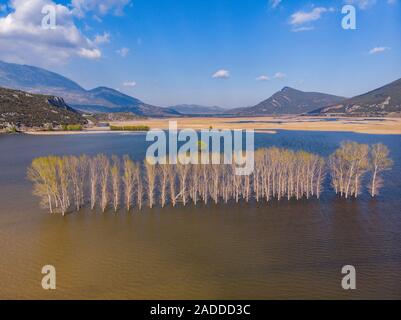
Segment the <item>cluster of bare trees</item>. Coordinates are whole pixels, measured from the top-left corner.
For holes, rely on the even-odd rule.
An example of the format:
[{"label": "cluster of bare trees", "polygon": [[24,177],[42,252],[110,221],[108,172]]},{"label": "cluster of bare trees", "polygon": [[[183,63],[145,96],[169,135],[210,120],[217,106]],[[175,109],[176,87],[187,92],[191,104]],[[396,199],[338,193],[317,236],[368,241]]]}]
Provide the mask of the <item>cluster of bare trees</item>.
[{"label": "cluster of bare trees", "polygon": [[372,197],[377,195],[383,181],[379,174],[383,171],[390,169],[392,165],[392,161],[389,157],[389,151],[387,147],[380,143],[370,146],[366,144],[359,144],[355,142],[345,142],[329,157],[329,164],[332,180],[332,185],[336,193],[347,198],[351,196],[357,197],[361,192],[361,181],[364,175],[369,171],[371,172],[371,177],[369,185],[369,190]]},{"label": "cluster of bare trees", "polygon": [[[128,212],[134,207],[141,209],[145,205],[151,208],[156,205],[163,207],[169,204],[175,206],[180,203],[185,206],[190,202],[197,203],[238,201],[242,199],[247,202],[252,199],[268,201],[273,198],[300,199],[320,196],[327,166],[324,159],[318,155],[302,151],[295,152],[290,150],[272,147],[255,151],[255,165],[252,175],[240,176],[235,174],[235,164],[223,164],[221,155],[221,164],[152,164],[146,160],[142,163],[132,161],[127,155],[121,159],[114,155],[110,158],[102,154],[92,157],[85,156],[43,157],[34,159],[28,171],[28,178],[34,182],[34,193],[41,198],[41,203],[52,213],[57,211],[64,214],[70,210],[78,210],[86,204],[93,210],[98,207],[104,212],[108,207],[116,211],[123,206]],[[370,167],[372,176],[370,189],[372,196],[376,195],[381,184],[380,172],[390,167],[392,162],[388,158],[388,150],[382,143],[371,147],[350,142],[344,144],[328,159],[334,190],[346,197],[359,194],[362,176]]]}]

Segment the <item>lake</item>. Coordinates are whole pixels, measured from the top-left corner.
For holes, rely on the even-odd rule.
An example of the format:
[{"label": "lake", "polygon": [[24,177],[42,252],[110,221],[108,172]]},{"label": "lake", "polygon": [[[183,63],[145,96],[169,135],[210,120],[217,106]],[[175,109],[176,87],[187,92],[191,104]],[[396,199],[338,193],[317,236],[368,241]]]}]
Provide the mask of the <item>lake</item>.
[{"label": "lake", "polygon": [[[401,299],[401,141],[399,135],[379,135],[327,132],[278,131],[277,134],[255,134],[255,147],[279,146],[296,150],[303,149],[327,156],[336,149],[343,140],[371,143],[382,142],[390,148],[394,165],[392,170],[384,174],[385,185],[377,199],[371,199],[366,190],[360,198],[347,200],[338,198],[326,183],[321,199],[241,203],[197,205],[147,209],[130,213],[94,212],[85,210],[65,216],[51,215],[39,207],[38,199],[32,195],[32,185],[26,178],[26,169],[35,157],[51,154],[58,155],[86,154],[129,155],[138,161],[144,158],[147,145],[144,134],[135,133],[50,136],[0,135],[0,298],[77,299],[299,299],[319,298],[338,299],[382,298]],[[55,265],[57,273],[57,290],[46,291],[41,288],[42,265]],[[345,291],[341,286],[341,267],[352,264],[356,269],[357,289]]]}]

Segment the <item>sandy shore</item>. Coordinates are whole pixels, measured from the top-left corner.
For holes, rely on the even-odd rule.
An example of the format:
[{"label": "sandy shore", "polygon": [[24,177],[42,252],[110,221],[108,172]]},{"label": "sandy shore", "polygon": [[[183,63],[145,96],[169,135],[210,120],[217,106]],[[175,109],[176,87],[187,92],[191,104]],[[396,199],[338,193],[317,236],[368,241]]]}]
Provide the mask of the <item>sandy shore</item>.
[{"label": "sandy shore", "polygon": [[102,127],[93,127],[95,128],[85,129],[81,131],[30,131],[24,132],[24,134],[35,135],[74,135],[93,134],[130,134],[135,133],[142,134],[147,132],[145,131],[111,131],[110,129]]},{"label": "sandy shore", "polygon": [[[253,129],[257,132],[271,133],[273,134],[278,130],[317,131],[352,132],[371,134],[401,134],[401,118],[332,118],[310,117],[286,116],[288,117],[252,117],[230,118],[209,118],[197,117],[191,118],[145,119],[121,122],[111,122],[110,125],[146,125],[153,129],[162,129],[164,130],[169,128],[169,121],[176,121],[178,129],[191,128],[196,130],[213,128],[214,129]],[[101,134],[132,133],[128,131],[112,131],[108,128],[102,127],[95,127],[81,131],[48,131],[26,132],[26,134],[39,135]],[[135,131],[135,133],[144,133],[139,131]]]}]

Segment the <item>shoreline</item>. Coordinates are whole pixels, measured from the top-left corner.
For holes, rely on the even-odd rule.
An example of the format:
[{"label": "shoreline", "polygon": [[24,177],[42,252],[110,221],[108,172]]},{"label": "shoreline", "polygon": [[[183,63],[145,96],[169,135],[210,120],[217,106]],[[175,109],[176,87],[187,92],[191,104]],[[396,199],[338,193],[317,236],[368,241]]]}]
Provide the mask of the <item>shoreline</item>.
[{"label": "shoreline", "polygon": [[[276,134],[277,130],[298,131],[333,132],[349,132],[365,134],[388,135],[401,135],[401,118],[357,118],[321,117],[287,116],[280,117],[242,117],[212,118],[208,117],[166,118],[157,118],[126,121],[120,121],[110,122],[110,125],[145,125],[153,129],[169,130],[169,121],[177,121],[177,129],[185,129],[190,128],[198,131],[203,129],[234,130],[240,130],[253,129],[257,133],[263,133]],[[79,131],[25,131],[19,133],[31,135],[64,135],[97,134],[145,133],[148,131],[115,131],[102,127],[95,127]]]},{"label": "shoreline", "polygon": [[148,131],[123,131],[103,130],[83,130],[81,131],[31,131],[21,132],[21,134],[34,135],[74,135],[95,134],[113,134],[130,133],[128,134],[137,133],[145,133]]}]

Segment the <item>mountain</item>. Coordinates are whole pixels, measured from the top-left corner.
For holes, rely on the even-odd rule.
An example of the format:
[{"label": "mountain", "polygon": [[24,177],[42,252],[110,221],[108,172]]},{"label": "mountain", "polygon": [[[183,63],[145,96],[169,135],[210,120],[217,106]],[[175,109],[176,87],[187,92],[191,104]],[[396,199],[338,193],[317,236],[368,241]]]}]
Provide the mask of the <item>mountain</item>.
[{"label": "mountain", "polygon": [[327,94],[315,92],[305,92],[288,87],[284,87],[282,90],[274,94],[269,98],[252,107],[239,108],[228,111],[231,114],[248,116],[261,115],[295,114],[300,114],[343,101],[346,98]]},{"label": "mountain", "polygon": [[73,124],[83,124],[88,123],[86,119],[76,111],[68,106],[63,99],[58,97],[45,95],[33,94],[22,91],[4,88],[0,88],[0,130],[10,126],[23,127],[43,127],[48,124],[55,126]]},{"label": "mountain", "polygon": [[193,104],[180,104],[182,105],[177,105],[169,107],[169,109],[175,110],[181,114],[186,115],[208,115],[221,114],[225,112],[227,110],[217,106],[205,106]]},{"label": "mountain", "polygon": [[71,107],[84,111],[91,112],[131,112],[143,116],[175,116],[180,115],[176,111],[147,104],[137,99],[112,89],[105,87],[100,87],[90,90],[86,90],[75,82],[65,77],[53,72],[38,67],[8,63],[0,61],[0,86],[35,93],[58,96],[63,98]]},{"label": "mountain", "polygon": [[93,104],[77,102],[73,104],[73,107],[79,110],[89,112],[104,112],[108,113],[113,112],[119,112],[117,113],[128,112],[141,116],[161,117],[170,116],[177,116],[181,114],[171,109],[158,107],[144,103],[137,99],[113,89],[106,87],[98,87],[87,92],[90,97]]},{"label": "mountain", "polygon": [[312,111],[311,114],[328,115],[363,116],[401,116],[401,79],[398,80],[374,90],[358,96],[354,97],[333,105]]}]

